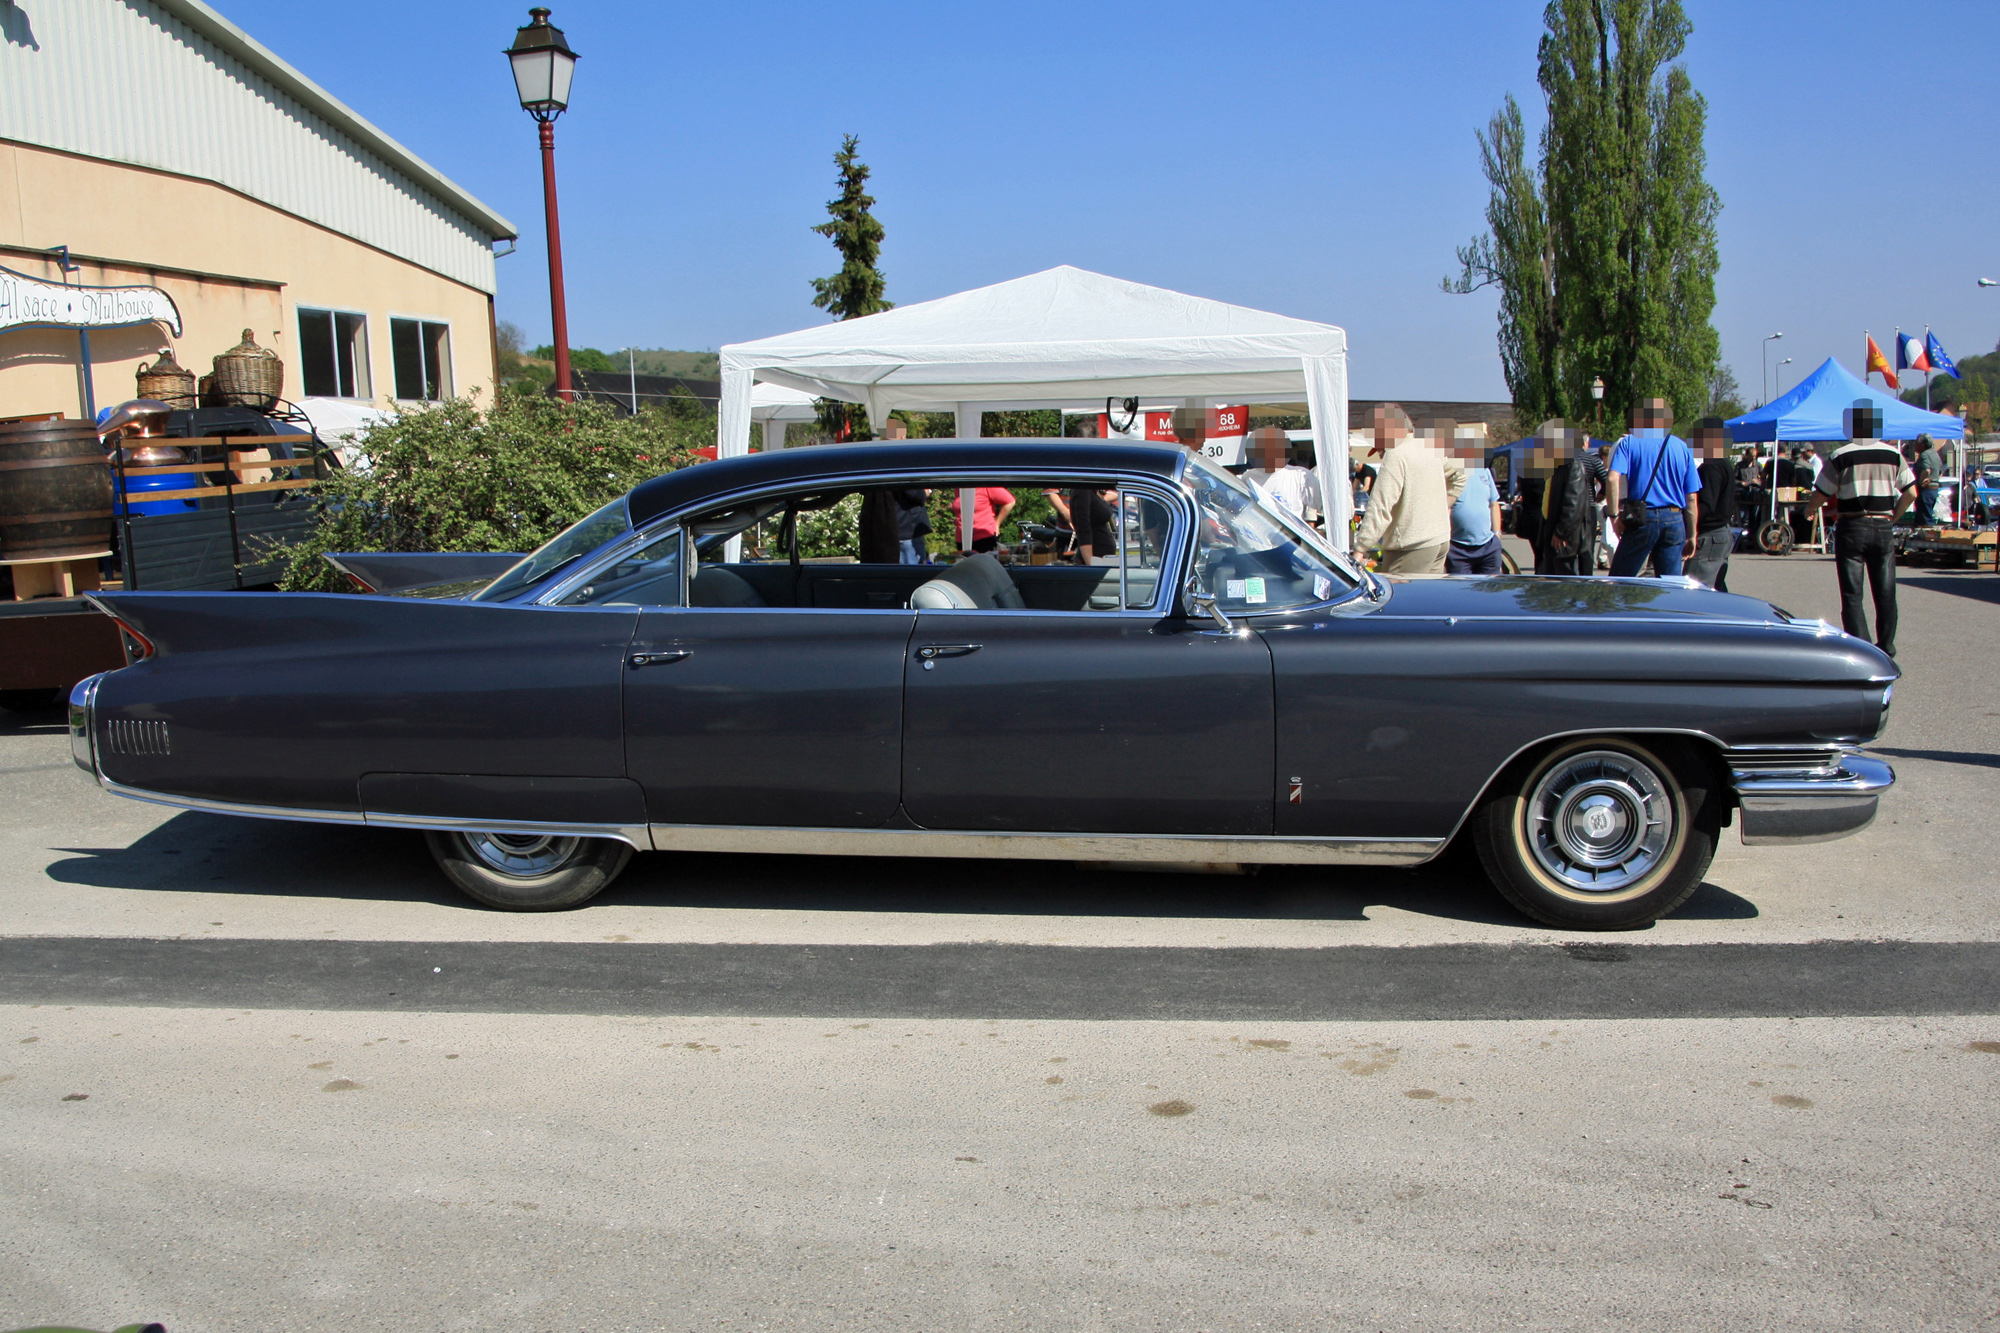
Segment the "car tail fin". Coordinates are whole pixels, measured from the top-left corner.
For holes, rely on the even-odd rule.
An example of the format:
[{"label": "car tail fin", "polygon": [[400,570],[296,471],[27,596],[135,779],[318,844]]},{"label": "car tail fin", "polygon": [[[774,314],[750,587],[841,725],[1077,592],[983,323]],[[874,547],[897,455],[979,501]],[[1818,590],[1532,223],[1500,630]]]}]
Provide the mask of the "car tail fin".
[{"label": "car tail fin", "polygon": [[85,599],[109,617],[119,629],[128,665],[156,656],[157,648],[153,641],[144,634],[114,608],[97,595],[85,594]]}]

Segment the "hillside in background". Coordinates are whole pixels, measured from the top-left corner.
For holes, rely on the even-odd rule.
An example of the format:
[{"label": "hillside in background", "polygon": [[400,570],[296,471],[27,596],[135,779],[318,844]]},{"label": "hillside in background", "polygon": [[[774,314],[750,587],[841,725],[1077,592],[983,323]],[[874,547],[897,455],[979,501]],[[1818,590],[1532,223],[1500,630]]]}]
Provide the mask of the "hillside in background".
[{"label": "hillside in background", "polygon": [[[1933,377],[1930,387],[1930,405],[1935,410],[1944,410],[1965,403],[1968,424],[1975,432],[1982,433],[1993,429],[1995,401],[2000,401],[2000,346],[1994,352],[1960,358],[1956,363],[1961,379],[1940,375]],[[1920,387],[1901,394],[1904,401],[1920,407],[1925,403],[1925,390]]]}]

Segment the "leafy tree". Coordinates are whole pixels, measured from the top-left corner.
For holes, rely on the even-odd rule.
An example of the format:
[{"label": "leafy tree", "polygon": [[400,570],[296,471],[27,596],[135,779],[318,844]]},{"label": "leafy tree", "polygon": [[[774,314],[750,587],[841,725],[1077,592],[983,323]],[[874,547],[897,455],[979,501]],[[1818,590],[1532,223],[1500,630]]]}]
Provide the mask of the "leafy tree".
[{"label": "leafy tree", "polygon": [[1707,392],[1708,405],[1703,414],[1717,416],[1725,420],[1741,415],[1748,410],[1742,401],[1742,393],[1732,369],[1718,359],[1709,381]]},{"label": "leafy tree", "polygon": [[[1956,362],[1960,375],[1958,379],[1943,375],[1934,376],[1930,388],[1930,404],[1933,410],[1945,410],[1965,406],[1968,430],[1982,432],[1992,429],[1994,418],[1993,404],[2000,396],[2000,346],[1992,353],[1964,357]],[[1921,407],[1925,401],[1925,390],[1921,387],[1901,394],[1904,401]]]},{"label": "leafy tree", "polygon": [[1714,303],[1718,198],[1705,179],[1705,104],[1678,60],[1692,27],[1678,0],[1549,0],[1538,55],[1538,79],[1548,111],[1535,168],[1527,166],[1524,119],[1511,96],[1478,139],[1489,185],[1488,232],[1457,252],[1462,272],[1445,290],[1462,293],[1491,285],[1501,289],[1499,349],[1515,406],[1523,418],[1586,417],[1592,413],[1591,382],[1604,378],[1606,420],[1622,419],[1638,398],[1665,396],[1683,421],[1709,407],[1719,341],[1709,321]]},{"label": "leafy tree", "polygon": [[[894,308],[884,297],[885,280],[877,265],[885,230],[870,210],[876,199],[865,191],[871,168],[857,159],[858,136],[847,134],[833,160],[839,170],[839,195],[826,205],[830,220],[811,229],[831,240],[842,261],[840,270],[830,277],[810,279],[815,292],[812,304],[831,313],[837,321],[857,318]],[[820,427],[833,438],[860,440],[871,438],[870,423],[860,406],[824,398],[817,403]]]},{"label": "leafy tree", "polygon": [[[589,347],[581,348],[571,347],[569,353],[572,371],[590,371],[594,372],[620,370],[628,368],[623,360],[616,361],[608,354],[598,349]],[[554,345],[544,345],[536,348],[533,354],[537,359],[553,361]]]},{"label": "leafy tree", "polygon": [[567,404],[524,387],[508,386],[484,409],[473,398],[456,398],[399,412],[368,429],[357,442],[363,459],[312,489],[322,521],[304,541],[277,550],[288,566],[281,586],[291,590],[346,591],[348,583],[319,557],[331,551],[528,551],[639,482],[693,462],[692,448],[713,441],[713,418],[702,408],[644,409],[637,418],[615,416],[605,405],[583,401]]}]

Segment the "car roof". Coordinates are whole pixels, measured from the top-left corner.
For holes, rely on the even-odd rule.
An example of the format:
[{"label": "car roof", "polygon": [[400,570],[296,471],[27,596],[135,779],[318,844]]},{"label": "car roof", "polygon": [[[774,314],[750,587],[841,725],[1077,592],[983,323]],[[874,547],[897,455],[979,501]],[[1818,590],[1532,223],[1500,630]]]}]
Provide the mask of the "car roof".
[{"label": "car roof", "polygon": [[1011,439],[1007,440],[922,440],[797,448],[756,453],[689,466],[642,483],[628,496],[628,516],[634,527],[712,495],[790,483],[836,483],[845,478],[887,470],[915,474],[991,469],[1048,473],[1112,471],[1173,478],[1186,459],[1180,448],[1099,441]]}]

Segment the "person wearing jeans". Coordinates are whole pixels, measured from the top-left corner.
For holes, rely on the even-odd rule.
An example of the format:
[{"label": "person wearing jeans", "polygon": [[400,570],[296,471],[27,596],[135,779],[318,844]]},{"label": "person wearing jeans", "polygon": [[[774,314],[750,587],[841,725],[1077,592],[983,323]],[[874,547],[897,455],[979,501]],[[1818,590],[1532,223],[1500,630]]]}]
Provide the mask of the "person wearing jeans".
[{"label": "person wearing jeans", "polygon": [[1716,417],[1705,417],[1697,425],[1692,442],[1695,452],[1704,460],[1697,466],[1701,485],[1698,507],[1699,518],[1694,552],[1687,566],[1687,574],[1717,591],[1727,591],[1726,572],[1736,535],[1731,523],[1739,507],[1737,476],[1728,458],[1729,436],[1723,421]]},{"label": "person wearing jeans", "polygon": [[1610,573],[1615,577],[1638,577],[1650,561],[1658,577],[1680,577],[1687,557],[1692,554],[1701,482],[1688,444],[1670,433],[1672,414],[1664,399],[1650,398],[1633,408],[1633,429],[1617,444],[1610,466],[1608,502],[1614,515],[1620,514],[1622,496],[1629,495],[1641,503],[1643,517],[1634,523],[1615,516],[1612,527],[1618,538]]},{"label": "person wearing jeans", "polygon": [[1917,476],[1895,446],[1880,441],[1881,411],[1871,400],[1861,399],[1844,412],[1844,423],[1851,442],[1834,451],[1815,486],[1818,503],[1836,507],[1835,552],[1845,631],[1867,641],[1870,635],[1863,593],[1864,577],[1872,592],[1875,611],[1875,644],[1894,658],[1898,624],[1893,537],[1894,522],[1917,498]]}]

